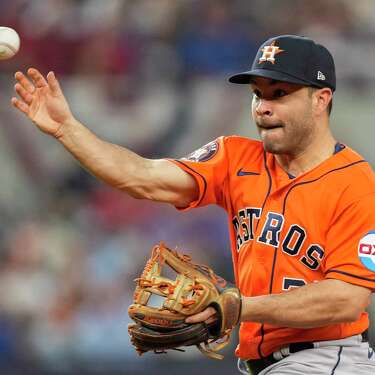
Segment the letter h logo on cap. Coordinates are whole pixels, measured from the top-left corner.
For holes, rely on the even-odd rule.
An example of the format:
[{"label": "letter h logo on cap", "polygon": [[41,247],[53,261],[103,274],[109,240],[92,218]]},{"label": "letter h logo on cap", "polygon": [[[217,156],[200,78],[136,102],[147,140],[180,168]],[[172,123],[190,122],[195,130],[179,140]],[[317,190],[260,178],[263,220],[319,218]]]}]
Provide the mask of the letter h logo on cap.
[{"label": "letter h logo on cap", "polygon": [[270,45],[266,46],[264,46],[261,50],[263,53],[259,60],[259,64],[264,63],[262,62],[268,61],[272,63],[273,65],[275,62],[275,55],[276,55],[284,51],[277,46],[275,44],[276,41],[274,40]]}]

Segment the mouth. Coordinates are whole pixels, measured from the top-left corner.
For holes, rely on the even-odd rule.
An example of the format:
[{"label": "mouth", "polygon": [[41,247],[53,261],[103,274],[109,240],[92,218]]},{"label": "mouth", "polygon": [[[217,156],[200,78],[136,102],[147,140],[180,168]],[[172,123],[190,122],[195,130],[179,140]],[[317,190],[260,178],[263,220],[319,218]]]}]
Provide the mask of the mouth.
[{"label": "mouth", "polygon": [[284,126],[280,124],[257,124],[258,128],[261,130],[270,130],[277,129],[285,127]]}]

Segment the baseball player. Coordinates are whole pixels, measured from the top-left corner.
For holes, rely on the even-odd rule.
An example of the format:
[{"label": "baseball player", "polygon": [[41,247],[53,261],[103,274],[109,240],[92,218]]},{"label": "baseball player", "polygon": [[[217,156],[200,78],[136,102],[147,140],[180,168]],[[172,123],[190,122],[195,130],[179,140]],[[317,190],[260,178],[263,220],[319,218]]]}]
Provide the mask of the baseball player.
[{"label": "baseball player", "polygon": [[[135,197],[170,203],[183,210],[215,203],[227,210],[236,282],[242,294],[242,306],[239,344],[236,350],[240,371],[245,374],[277,375],[288,374],[321,374],[342,375],[375,373],[375,355],[367,340],[368,315],[365,311],[375,286],[375,175],[367,161],[360,155],[334,138],[329,127],[332,96],[336,86],[334,62],[329,51],[309,38],[285,35],[269,39],[260,47],[250,70],[230,77],[229,82],[248,85],[252,96],[252,115],[260,136],[260,141],[236,136],[222,136],[180,160],[154,160],[146,159],[124,148],[104,142],[73,117],[55,76],[51,71],[45,79],[36,69],[28,69],[27,76],[17,71],[15,89],[20,98],[12,98],[13,105],[27,116],[44,132],[57,138],[74,157],[97,177]],[[188,323],[214,319],[214,308],[207,309],[187,319]]]}]

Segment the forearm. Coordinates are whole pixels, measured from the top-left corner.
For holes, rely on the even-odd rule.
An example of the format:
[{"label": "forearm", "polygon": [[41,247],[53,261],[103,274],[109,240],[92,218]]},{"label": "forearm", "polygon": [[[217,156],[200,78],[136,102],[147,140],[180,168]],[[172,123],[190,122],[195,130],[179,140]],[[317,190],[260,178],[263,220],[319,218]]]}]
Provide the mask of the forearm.
[{"label": "forearm", "polygon": [[325,281],[310,284],[286,293],[252,297],[243,297],[241,321],[247,321],[265,323],[281,326],[300,328],[310,328],[343,322],[349,322],[357,320],[370,301],[370,293],[367,289],[344,283],[338,280],[323,280]]},{"label": "forearm", "polygon": [[144,158],[125,148],[102,140],[76,120],[72,119],[68,124],[67,122],[55,136],[73,156],[91,173],[108,184],[125,192],[133,197],[169,203],[179,207],[185,207],[198,197],[198,187],[193,177],[169,161],[164,159],[156,160]]},{"label": "forearm", "polygon": [[63,129],[56,137],[65,148],[79,161],[82,166],[95,176],[111,186],[121,189],[138,198],[142,197],[140,185],[141,181],[145,179],[148,172],[148,160],[125,148],[105,141],[101,139],[76,120],[72,120],[71,122],[64,124]]}]

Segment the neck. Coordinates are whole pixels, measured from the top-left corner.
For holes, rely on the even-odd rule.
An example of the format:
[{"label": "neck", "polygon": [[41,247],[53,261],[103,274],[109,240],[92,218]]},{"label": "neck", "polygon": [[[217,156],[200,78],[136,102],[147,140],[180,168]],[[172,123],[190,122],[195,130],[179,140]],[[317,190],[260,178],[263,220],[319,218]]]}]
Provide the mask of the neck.
[{"label": "neck", "polygon": [[275,155],[277,161],[286,172],[296,177],[312,169],[331,156],[334,152],[336,141],[328,127],[326,131],[318,136],[314,137],[314,139],[305,149],[294,155],[282,154]]}]

